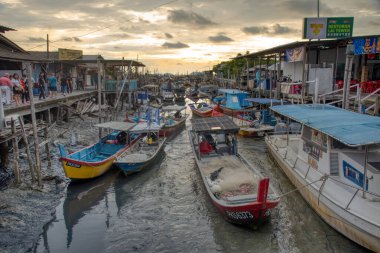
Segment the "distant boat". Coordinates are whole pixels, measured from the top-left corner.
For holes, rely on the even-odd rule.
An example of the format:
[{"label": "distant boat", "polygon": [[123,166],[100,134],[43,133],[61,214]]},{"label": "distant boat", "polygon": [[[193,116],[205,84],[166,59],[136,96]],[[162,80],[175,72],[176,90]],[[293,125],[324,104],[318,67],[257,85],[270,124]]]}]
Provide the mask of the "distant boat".
[{"label": "distant boat", "polygon": [[254,107],[252,105],[249,101],[245,100],[249,97],[249,93],[247,92],[235,89],[219,89],[218,91],[219,95],[213,99],[216,103],[220,104],[220,108],[221,110],[224,114],[232,116],[237,114],[243,111]]},{"label": "distant boat", "polygon": [[232,223],[246,226],[252,228],[256,228],[265,222],[270,218],[271,210],[278,205],[279,199],[274,193],[269,185],[269,178],[265,177],[252,165],[242,156],[237,152],[237,140],[236,135],[239,129],[228,116],[220,116],[222,117],[202,118],[191,118],[192,128],[189,132],[190,141],[198,169],[201,175],[205,188],[213,203],[226,220]]},{"label": "distant boat", "polygon": [[99,140],[96,144],[91,145],[85,148],[70,154],[65,151],[63,145],[59,144],[60,158],[66,176],[71,179],[88,179],[97,177],[103,174],[109,170],[117,156],[118,156],[123,152],[128,149],[136,143],[140,137],[139,135],[129,133],[129,130],[135,126],[135,123],[121,122],[107,122],[105,123],[94,125],[100,128],[105,128],[115,130],[115,131]]},{"label": "distant boat", "polygon": [[272,132],[277,122],[275,117],[270,113],[270,106],[283,104],[282,100],[273,99],[265,98],[247,98],[246,101],[250,102],[254,106],[253,108],[244,110],[239,112],[232,116],[234,121],[240,128],[239,135],[247,137],[262,137],[267,132]]},{"label": "distant boat", "polygon": [[[187,120],[188,115],[186,114],[186,107],[184,106],[172,105],[174,106],[163,106],[161,109],[164,114],[164,118],[163,121],[164,125],[160,132],[159,131],[161,137],[162,136],[168,137],[180,129],[185,126],[186,118]],[[183,115],[182,111],[185,111]]]},{"label": "distant boat", "polygon": [[149,125],[146,121],[138,124],[130,130],[130,133],[143,136],[133,147],[122,152],[116,159],[114,163],[122,172],[126,175],[140,171],[152,164],[159,155],[163,150],[164,145],[166,141],[166,137],[159,137],[159,132],[163,125],[156,125],[154,122]]},{"label": "distant boat", "polygon": [[188,104],[193,114],[200,117],[210,117],[212,116],[213,108],[206,103],[204,102],[199,102],[201,103],[196,103]]},{"label": "distant boat", "polygon": [[292,124],[278,123],[283,125],[275,128],[283,130],[274,135],[268,135],[265,139],[269,152],[294,185],[298,188],[300,193],[320,217],[336,230],[357,243],[375,252],[380,252],[380,118],[352,112],[324,104],[287,105],[271,107],[272,111]]}]

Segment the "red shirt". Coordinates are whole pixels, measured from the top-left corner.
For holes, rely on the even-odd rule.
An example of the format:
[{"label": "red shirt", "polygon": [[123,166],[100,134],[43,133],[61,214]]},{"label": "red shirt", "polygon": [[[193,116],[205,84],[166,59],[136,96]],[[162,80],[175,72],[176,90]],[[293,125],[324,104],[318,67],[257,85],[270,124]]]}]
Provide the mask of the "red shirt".
[{"label": "red shirt", "polygon": [[12,86],[13,88],[13,85],[11,81],[8,77],[2,76],[4,77],[0,77],[0,86],[7,86],[11,88]]}]

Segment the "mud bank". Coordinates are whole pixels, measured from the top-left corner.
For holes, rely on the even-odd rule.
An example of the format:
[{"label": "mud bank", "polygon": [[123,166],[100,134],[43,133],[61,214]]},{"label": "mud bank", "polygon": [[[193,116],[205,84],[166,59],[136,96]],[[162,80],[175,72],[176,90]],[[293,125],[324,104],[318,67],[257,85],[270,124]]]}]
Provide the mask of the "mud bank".
[{"label": "mud bank", "polygon": [[[21,152],[19,160],[22,173],[22,184],[17,186],[11,182],[8,187],[0,191],[0,252],[23,252],[34,249],[45,224],[54,219],[56,206],[59,204],[60,200],[65,194],[67,185],[70,181],[65,176],[59,161],[59,154],[56,145],[58,142],[63,144],[71,151],[81,148],[97,140],[98,136],[98,129],[91,126],[99,120],[85,116],[84,121],[80,119],[72,119],[71,122],[58,125],[50,130],[50,149],[52,157],[52,167],[48,169],[45,150],[41,148],[43,188],[39,188],[36,183],[32,185],[26,155]],[[8,170],[12,170],[12,163],[13,157],[10,155],[10,164]]]}]

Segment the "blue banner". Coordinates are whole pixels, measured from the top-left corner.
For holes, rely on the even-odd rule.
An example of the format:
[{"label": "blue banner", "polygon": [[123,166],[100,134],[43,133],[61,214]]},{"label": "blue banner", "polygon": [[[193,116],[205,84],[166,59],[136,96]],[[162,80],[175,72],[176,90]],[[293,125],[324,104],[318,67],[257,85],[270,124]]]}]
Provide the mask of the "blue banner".
[{"label": "blue banner", "polygon": [[378,42],[378,38],[376,37],[368,37],[364,38],[355,38],[354,41],[354,53],[355,55],[372,54],[380,53],[380,51],[377,50]]}]

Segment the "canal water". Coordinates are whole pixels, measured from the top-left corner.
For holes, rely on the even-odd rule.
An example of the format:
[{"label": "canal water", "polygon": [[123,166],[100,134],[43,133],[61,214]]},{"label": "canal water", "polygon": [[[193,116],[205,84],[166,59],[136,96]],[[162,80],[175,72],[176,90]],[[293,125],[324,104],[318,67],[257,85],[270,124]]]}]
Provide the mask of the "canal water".
[{"label": "canal water", "polygon": [[[37,252],[197,252],[306,252],[310,253],[335,252],[367,252],[363,248],[345,238],[322,221],[296,192],[283,197],[280,206],[273,212],[271,222],[254,231],[230,224],[224,220],[211,203],[196,167],[186,131],[184,130],[166,144],[164,156],[153,166],[142,172],[126,177],[115,169],[101,177],[87,182],[71,183],[68,187],[65,196],[56,210],[56,217],[52,222],[46,225],[37,245],[32,251]],[[263,140],[239,138],[239,150],[245,157],[271,177],[271,182],[279,195],[294,188],[281,170],[276,166],[268,155]]]}]

